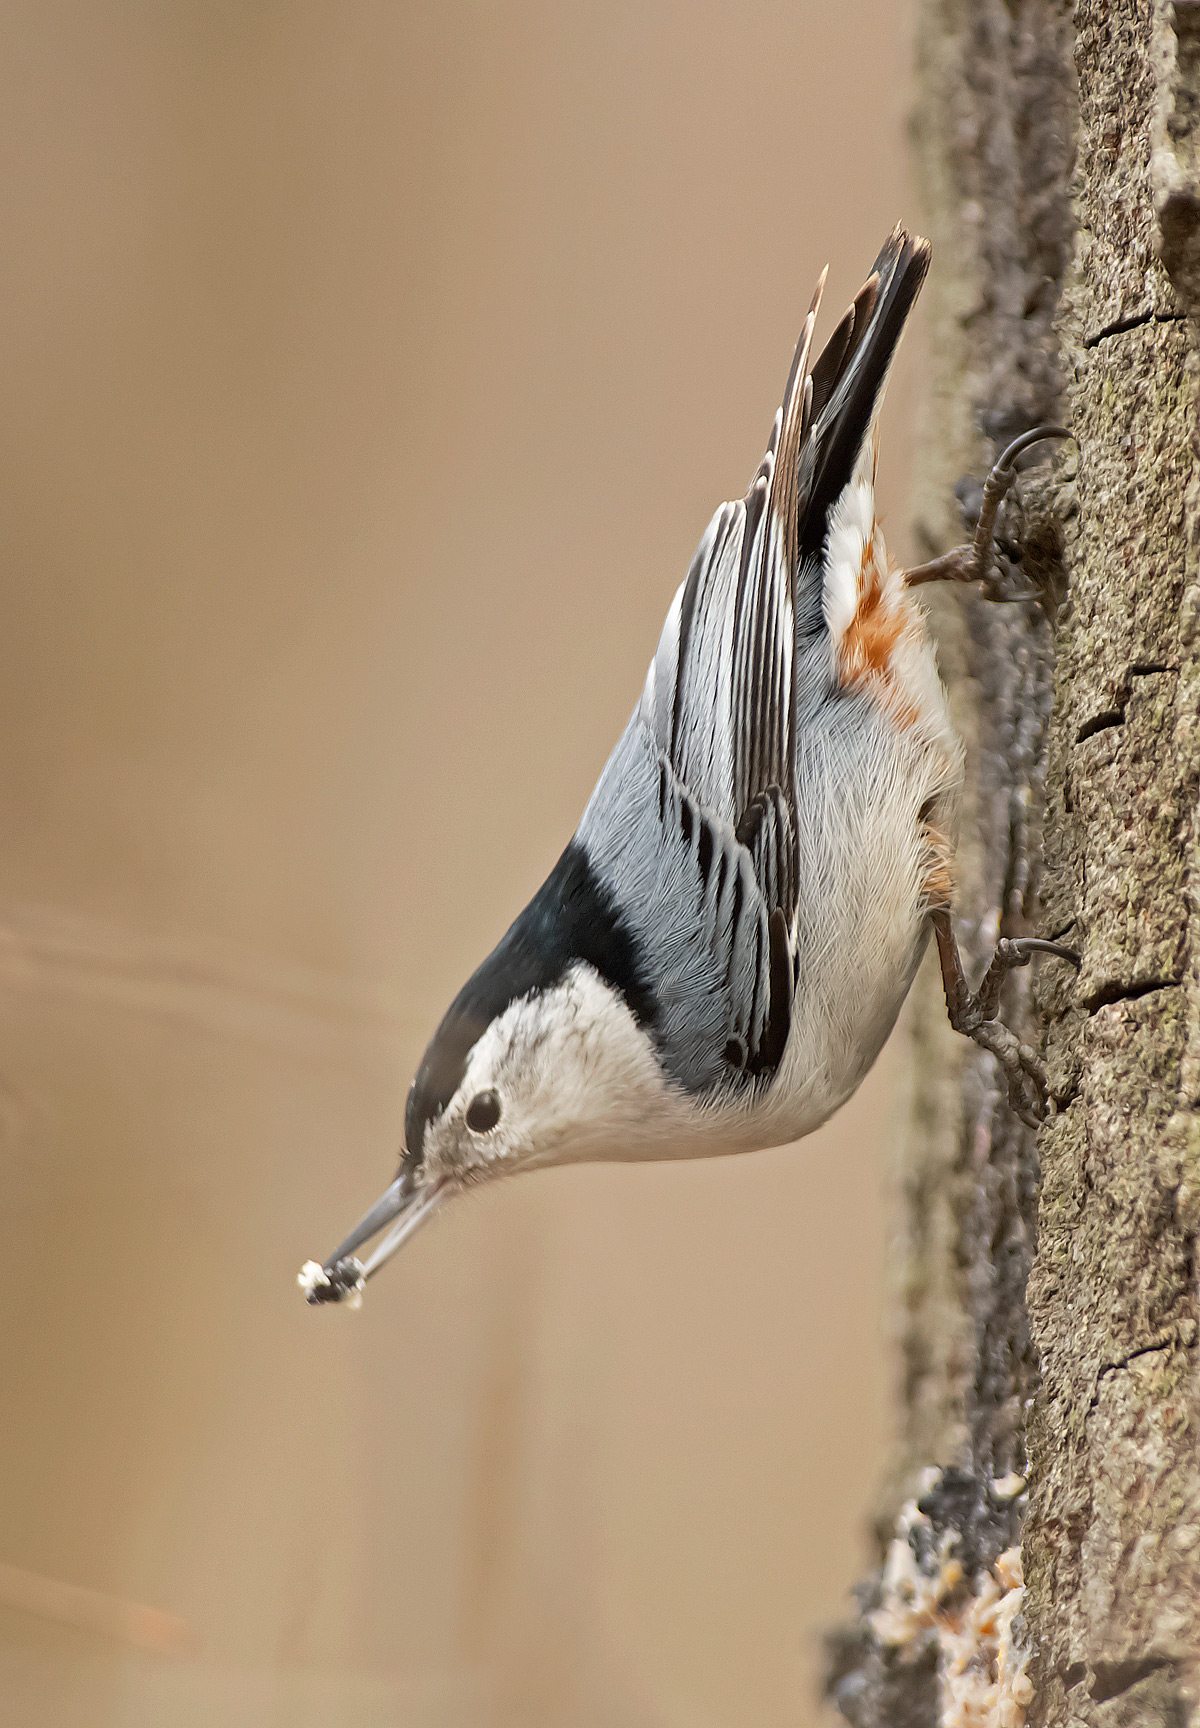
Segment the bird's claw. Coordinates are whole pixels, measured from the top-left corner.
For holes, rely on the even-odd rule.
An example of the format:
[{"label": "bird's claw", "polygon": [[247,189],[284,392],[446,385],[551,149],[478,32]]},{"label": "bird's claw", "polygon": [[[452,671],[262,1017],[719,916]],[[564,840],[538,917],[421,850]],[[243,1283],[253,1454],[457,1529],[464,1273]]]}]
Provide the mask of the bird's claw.
[{"label": "bird's claw", "polygon": [[991,1053],[1004,1074],[1012,1109],[1025,1124],[1036,1129],[1045,1118],[1049,1094],[1048,1080],[1043,1061],[998,1018],[1002,985],[1009,972],[1028,964],[1035,953],[1046,953],[1079,968],[1080,956],[1063,943],[1038,937],[1000,938],[977,991],[970,990],[947,911],[935,911],[932,916],[941,964],[948,1014],[952,1027]]},{"label": "bird's claw", "polygon": [[1042,599],[1040,591],[1033,588],[1014,590],[1009,579],[997,573],[994,567],[995,527],[998,511],[1016,475],[1015,460],[1030,446],[1043,440],[1074,437],[1068,428],[1055,425],[1041,425],[1026,431],[1008,445],[994,464],[983,487],[981,503],[972,541],[959,546],[933,560],[905,572],[905,585],[912,586],[942,580],[980,584],[984,598],[994,603],[1009,604]]}]

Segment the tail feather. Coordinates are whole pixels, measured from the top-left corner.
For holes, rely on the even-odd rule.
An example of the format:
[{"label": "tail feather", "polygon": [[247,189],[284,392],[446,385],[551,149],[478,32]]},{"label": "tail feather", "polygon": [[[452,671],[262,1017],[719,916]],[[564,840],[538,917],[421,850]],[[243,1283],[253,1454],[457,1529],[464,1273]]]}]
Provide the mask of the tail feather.
[{"label": "tail feather", "polygon": [[873,272],[862,287],[823,349],[812,369],[814,403],[813,416],[820,417],[827,405],[833,389],[861,342],[875,306],[879,287],[879,273]]},{"label": "tail feather", "polygon": [[926,274],[931,253],[927,241],[912,238],[899,224],[883,247],[867,281],[812,368],[813,396],[811,439],[806,453],[811,465],[799,535],[800,558],[821,559],[833,508],[853,473],[876,414],[886,377],[905,323]]}]

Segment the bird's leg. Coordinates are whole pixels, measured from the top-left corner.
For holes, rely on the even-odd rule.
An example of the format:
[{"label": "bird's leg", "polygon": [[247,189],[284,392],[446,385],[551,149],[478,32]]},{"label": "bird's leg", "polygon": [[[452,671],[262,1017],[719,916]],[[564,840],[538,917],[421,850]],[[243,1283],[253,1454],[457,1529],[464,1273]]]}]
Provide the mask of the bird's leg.
[{"label": "bird's leg", "polygon": [[938,908],[930,913],[936,938],[949,1017],[952,1027],[992,1053],[1006,1076],[1011,1106],[1024,1123],[1035,1128],[1045,1117],[1048,1091],[1047,1078],[1041,1059],[996,1018],[1004,979],[1011,970],[1028,964],[1034,953],[1049,953],[1079,967],[1079,957],[1065,945],[1037,938],[1000,938],[978,990],[972,993],[966,978],[948,910]]},{"label": "bird's leg", "polygon": [[994,536],[997,513],[1015,477],[1015,459],[1034,443],[1051,438],[1064,438],[1073,436],[1066,427],[1044,425],[1030,429],[1007,446],[991,469],[983,489],[983,499],[972,542],[955,548],[935,559],[905,572],[905,585],[910,586],[941,580],[981,583],[985,599],[1004,602],[1039,598],[1035,592],[1013,594],[1005,589],[993,570]]}]

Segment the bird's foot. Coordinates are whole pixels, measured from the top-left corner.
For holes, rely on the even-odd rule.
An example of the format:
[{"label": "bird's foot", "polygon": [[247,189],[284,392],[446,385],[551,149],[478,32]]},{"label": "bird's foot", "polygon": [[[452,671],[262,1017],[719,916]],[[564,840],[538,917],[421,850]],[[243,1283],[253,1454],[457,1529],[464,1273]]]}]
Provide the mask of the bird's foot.
[{"label": "bird's foot", "polygon": [[906,587],[944,580],[980,584],[984,598],[999,603],[1041,599],[1037,589],[1014,590],[994,568],[995,530],[998,511],[1013,482],[1016,459],[1031,445],[1047,439],[1068,438],[1074,435],[1066,428],[1054,425],[1042,425],[1027,431],[1010,443],[997,460],[986,480],[973,540],[905,573]]},{"label": "bird's foot", "polygon": [[1045,1068],[1039,1057],[997,1018],[1002,984],[1010,971],[1028,964],[1035,952],[1059,957],[1079,969],[1080,957],[1063,944],[1038,938],[1000,938],[977,992],[970,991],[948,911],[938,910],[931,914],[937,943],[949,1018],[952,1027],[991,1053],[1005,1075],[1011,1108],[1029,1126],[1035,1128],[1046,1118],[1048,1083]]}]

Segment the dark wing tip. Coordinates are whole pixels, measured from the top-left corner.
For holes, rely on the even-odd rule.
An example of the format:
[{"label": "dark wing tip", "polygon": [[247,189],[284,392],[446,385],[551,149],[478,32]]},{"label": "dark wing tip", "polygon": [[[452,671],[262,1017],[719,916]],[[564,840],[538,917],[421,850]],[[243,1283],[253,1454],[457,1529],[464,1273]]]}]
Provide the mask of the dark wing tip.
[{"label": "dark wing tip", "polygon": [[800,539],[801,551],[807,556],[818,556],[826,535],[828,513],[849,476],[871,421],[902,330],[926,276],[931,258],[931,247],[926,239],[912,235],[899,222],[885,241],[862,288],[812,368],[813,392],[812,431],[815,447]]},{"label": "dark wing tip", "polygon": [[931,245],[924,238],[911,235],[899,222],[886,240],[867,278],[811,367],[812,395],[811,422],[819,419],[840,379],[845,375],[861,344],[880,300],[886,297],[897,273],[901,274],[907,286],[906,314],[927,273],[931,257]]},{"label": "dark wing tip", "polygon": [[920,269],[922,279],[928,268],[932,253],[930,242],[922,236],[912,234],[898,221],[881,249],[873,267],[873,273],[878,273],[882,279],[898,264]]}]

